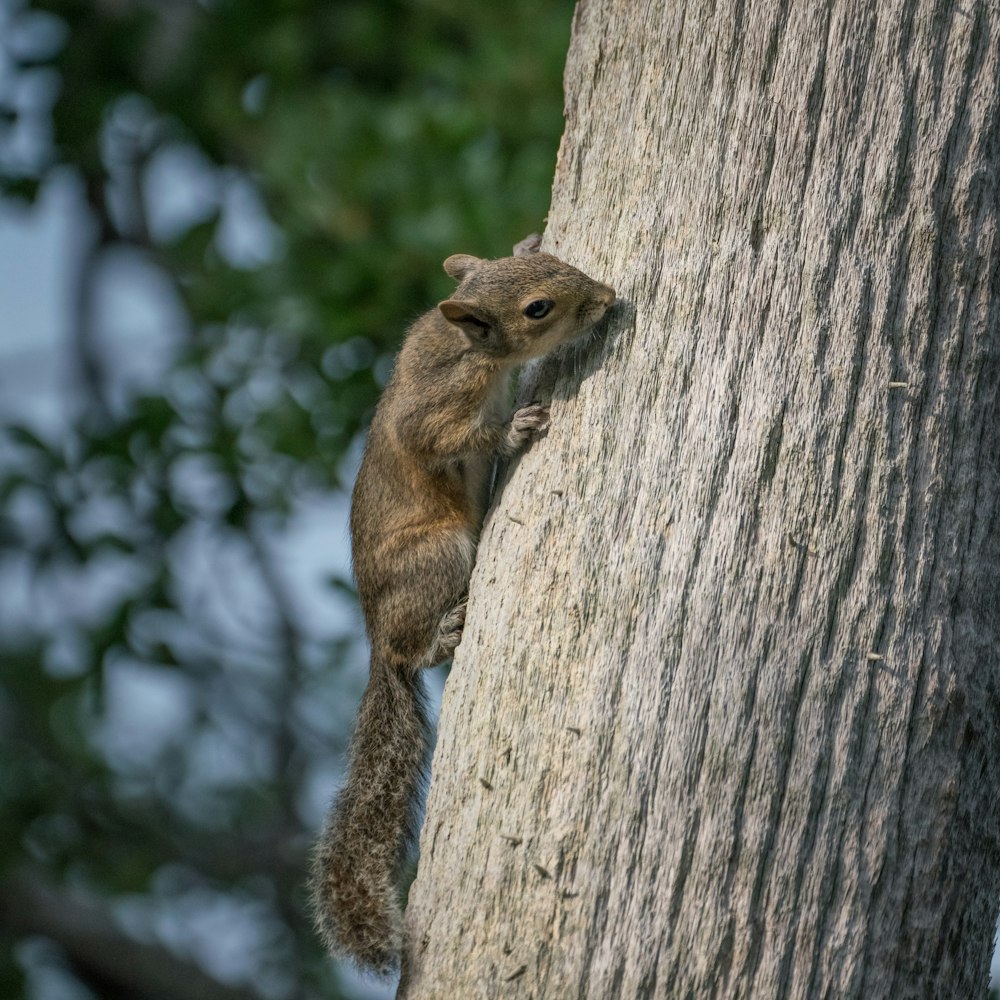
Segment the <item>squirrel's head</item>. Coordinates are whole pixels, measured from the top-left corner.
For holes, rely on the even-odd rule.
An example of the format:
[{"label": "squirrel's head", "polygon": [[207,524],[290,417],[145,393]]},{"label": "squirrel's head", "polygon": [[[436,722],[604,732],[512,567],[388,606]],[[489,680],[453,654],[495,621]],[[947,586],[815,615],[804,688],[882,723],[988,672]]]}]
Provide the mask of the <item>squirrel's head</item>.
[{"label": "squirrel's head", "polygon": [[589,330],[604,314],[616,298],[614,290],[551,255],[540,253],[490,260],[462,254],[451,256],[444,261],[444,270],[459,283],[454,296],[437,306],[445,319],[464,335],[473,349],[506,361],[517,363],[546,354],[560,344]]}]

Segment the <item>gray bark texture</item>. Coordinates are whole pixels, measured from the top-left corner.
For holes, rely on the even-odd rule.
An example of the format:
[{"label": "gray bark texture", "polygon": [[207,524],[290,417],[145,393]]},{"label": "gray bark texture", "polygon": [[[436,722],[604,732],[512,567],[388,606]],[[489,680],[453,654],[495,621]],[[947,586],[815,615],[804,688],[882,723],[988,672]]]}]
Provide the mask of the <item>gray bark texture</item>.
[{"label": "gray bark texture", "polygon": [[482,535],[464,635],[445,694],[417,879],[410,895],[402,997],[408,1000],[614,998],[980,998],[985,994],[1000,888],[1000,18],[997,4],[927,0],[793,0],[654,3],[586,0],[577,9],[566,73],[567,116],[544,247],[618,289],[621,301],[602,336],[531,373],[521,398],[553,396],[551,431],[510,467]]}]

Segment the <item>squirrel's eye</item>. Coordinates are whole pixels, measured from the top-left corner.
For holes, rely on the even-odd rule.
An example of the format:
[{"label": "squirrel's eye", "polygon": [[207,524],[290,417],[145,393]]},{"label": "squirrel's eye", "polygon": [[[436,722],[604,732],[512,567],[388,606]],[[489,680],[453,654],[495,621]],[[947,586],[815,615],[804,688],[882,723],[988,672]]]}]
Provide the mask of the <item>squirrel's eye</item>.
[{"label": "squirrel's eye", "polygon": [[523,311],[523,314],[530,319],[537,320],[543,318],[551,312],[555,304],[552,300],[544,299],[532,301]]}]

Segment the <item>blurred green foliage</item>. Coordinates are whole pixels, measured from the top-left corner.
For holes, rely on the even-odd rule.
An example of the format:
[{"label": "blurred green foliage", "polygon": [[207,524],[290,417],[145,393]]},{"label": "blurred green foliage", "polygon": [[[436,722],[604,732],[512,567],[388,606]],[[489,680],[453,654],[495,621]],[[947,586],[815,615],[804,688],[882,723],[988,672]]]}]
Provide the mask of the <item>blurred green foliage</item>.
[{"label": "blurred green foliage", "polygon": [[[328,789],[347,736],[358,682],[344,667],[363,656],[350,614],[324,629],[306,612],[282,548],[289,519],[304,504],[348,488],[352,454],[406,323],[449,288],[439,262],[455,251],[497,256],[543,224],[562,120],[561,76],[573,6],[568,0],[477,5],[448,0],[169,0],[51,0],[9,5],[3,44],[15,84],[0,99],[0,198],[29,203],[54,182],[70,183],[83,208],[70,344],[79,382],[56,434],[23,424],[5,429],[0,474],[0,570],[21,611],[0,642],[0,944],[0,995],[40,997],[348,997],[354,988],[319,951],[304,904],[302,884],[316,817],[309,790]],[[161,277],[177,328],[172,360],[153,386],[121,392],[94,296],[111,254],[131,254]],[[192,210],[169,212],[163,194],[179,161],[190,163],[209,191]],[[178,964],[166,992],[151,989],[154,949]],[[168,717],[149,738],[144,722],[160,700]],[[333,575],[330,600],[350,600],[349,580]],[[94,949],[121,956],[109,969]]]}]

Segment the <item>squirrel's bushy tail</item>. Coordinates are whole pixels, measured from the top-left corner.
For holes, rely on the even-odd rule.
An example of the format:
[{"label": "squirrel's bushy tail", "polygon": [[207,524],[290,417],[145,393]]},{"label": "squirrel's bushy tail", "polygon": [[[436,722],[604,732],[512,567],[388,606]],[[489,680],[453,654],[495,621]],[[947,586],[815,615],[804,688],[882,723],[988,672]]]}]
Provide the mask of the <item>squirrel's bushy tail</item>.
[{"label": "squirrel's bushy tail", "polygon": [[404,673],[373,661],[369,683],[361,702],[351,749],[348,780],[333,804],[325,829],[314,852],[312,890],[318,927],[333,955],[352,957],[363,968],[382,976],[398,968],[402,941],[402,913],[399,882],[400,870],[417,830],[419,792],[426,767],[430,742],[430,729],[421,677],[417,671]]}]

